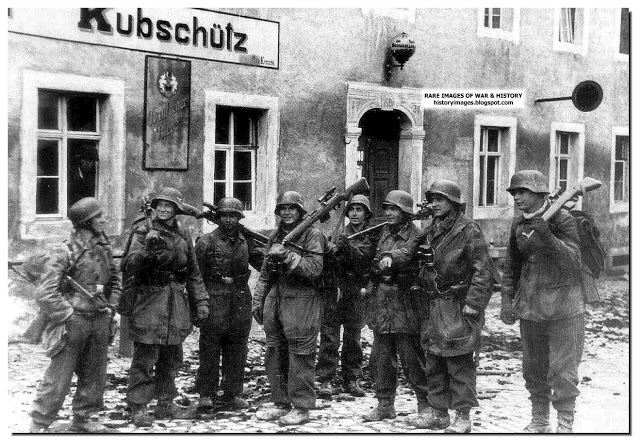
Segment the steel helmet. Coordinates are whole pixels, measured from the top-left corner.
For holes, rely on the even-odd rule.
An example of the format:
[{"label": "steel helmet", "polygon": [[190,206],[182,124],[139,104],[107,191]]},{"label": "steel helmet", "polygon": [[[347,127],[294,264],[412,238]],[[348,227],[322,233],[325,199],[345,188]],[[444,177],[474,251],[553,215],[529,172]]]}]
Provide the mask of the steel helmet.
[{"label": "steel helmet", "polygon": [[511,178],[510,185],[506,190],[510,193],[518,188],[527,189],[535,193],[543,193],[548,194],[549,192],[547,178],[540,172],[536,170],[522,170],[515,173]]},{"label": "steel helmet", "polygon": [[151,201],[151,207],[156,209],[159,200],[163,200],[171,202],[176,205],[176,215],[183,214],[188,214],[184,211],[183,204],[183,198],[181,193],[177,189],[169,187],[162,187],[158,193]]},{"label": "steel helmet", "polygon": [[70,219],[74,228],[88,221],[92,218],[103,212],[104,208],[100,202],[93,197],[85,197],[74,203],[69,209],[67,213],[68,218]]},{"label": "steel helmet", "polygon": [[382,205],[394,205],[400,208],[404,212],[413,216],[414,212],[413,211],[414,201],[411,195],[407,192],[400,190],[391,190],[387,195]]},{"label": "steel helmet", "polygon": [[242,202],[238,199],[233,197],[225,197],[218,202],[217,207],[216,213],[219,219],[221,213],[231,213],[236,214],[240,219],[245,217],[242,211],[243,210],[243,206]]},{"label": "steel helmet", "polygon": [[455,182],[448,180],[435,180],[425,194],[427,201],[431,202],[434,194],[438,194],[442,195],[452,202],[459,204],[462,204],[461,191],[459,187]]},{"label": "steel helmet", "polygon": [[355,204],[359,204],[365,207],[368,213],[367,217],[371,217],[372,215],[369,198],[364,195],[360,194],[355,194],[352,198],[347,208],[347,212],[349,208],[350,207]]},{"label": "steel helmet", "polygon": [[278,196],[274,213],[278,216],[281,205],[293,205],[297,206],[301,213],[301,216],[307,213],[304,207],[304,203],[302,197],[298,192],[294,191],[285,191]]}]

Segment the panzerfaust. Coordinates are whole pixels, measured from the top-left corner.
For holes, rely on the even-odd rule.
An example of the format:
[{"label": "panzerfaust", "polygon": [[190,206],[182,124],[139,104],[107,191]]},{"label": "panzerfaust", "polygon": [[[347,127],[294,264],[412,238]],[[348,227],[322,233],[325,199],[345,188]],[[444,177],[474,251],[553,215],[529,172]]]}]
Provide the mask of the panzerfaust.
[{"label": "panzerfaust", "polygon": [[587,112],[595,110],[600,104],[603,98],[603,91],[601,86],[595,81],[588,80],[580,83],[574,88],[571,96],[537,99],[534,103],[571,100],[575,107],[580,111]]},{"label": "panzerfaust", "polygon": [[601,187],[601,182],[595,179],[589,177],[585,177],[575,186],[570,190],[566,191],[554,199],[553,202],[543,215],[542,218],[546,221],[550,220],[552,216],[558,212],[561,208],[566,207],[569,202],[576,200],[580,196],[584,196],[588,192],[595,190]]}]

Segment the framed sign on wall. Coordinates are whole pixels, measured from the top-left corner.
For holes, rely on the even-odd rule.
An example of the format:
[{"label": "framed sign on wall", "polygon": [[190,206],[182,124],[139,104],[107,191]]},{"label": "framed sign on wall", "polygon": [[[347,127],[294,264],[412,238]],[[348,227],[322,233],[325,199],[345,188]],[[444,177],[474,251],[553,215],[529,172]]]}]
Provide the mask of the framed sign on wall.
[{"label": "framed sign on wall", "polygon": [[145,62],[144,136],[144,168],[148,169],[169,170],[187,170],[189,154],[190,102],[191,70],[191,61],[160,57],[147,55]]}]

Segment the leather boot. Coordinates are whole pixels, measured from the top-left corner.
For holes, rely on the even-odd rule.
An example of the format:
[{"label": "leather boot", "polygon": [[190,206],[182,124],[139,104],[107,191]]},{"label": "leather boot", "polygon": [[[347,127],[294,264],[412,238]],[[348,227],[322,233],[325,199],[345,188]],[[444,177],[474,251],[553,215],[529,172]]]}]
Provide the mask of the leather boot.
[{"label": "leather boot", "polygon": [[557,426],[556,433],[573,433],[572,427],[574,419],[574,411],[557,411]]},{"label": "leather boot", "polygon": [[443,431],[446,433],[471,433],[471,424],[470,417],[469,413],[464,413],[456,410],[456,415],[453,423]]},{"label": "leather boot", "polygon": [[309,413],[308,409],[294,407],[290,412],[283,416],[278,419],[278,423],[283,426],[297,425],[305,423],[309,421]]},{"label": "leather boot", "polygon": [[153,424],[153,419],[149,414],[146,405],[131,405],[132,411],[131,415],[132,421],[136,427],[151,427]]},{"label": "leather boot", "polygon": [[386,419],[393,419],[397,417],[396,412],[394,406],[394,400],[390,399],[379,399],[377,407],[370,412],[362,415],[363,421],[380,421]]},{"label": "leather boot", "polygon": [[440,410],[427,406],[422,413],[407,421],[408,424],[416,428],[438,430],[447,428],[449,426],[450,422],[448,411],[444,410]]},{"label": "leather boot", "polygon": [[418,397],[417,400],[417,408],[418,414],[428,413],[429,407],[430,407],[426,398],[422,397]]},{"label": "leather boot", "polygon": [[193,409],[182,407],[176,404],[172,401],[158,401],[157,405],[154,412],[155,419],[193,419],[196,417],[196,413],[195,409]]},{"label": "leather boot", "polygon": [[331,398],[333,394],[333,389],[332,385],[330,381],[325,381],[321,383],[320,388],[318,392],[318,398],[325,399],[331,399]]},{"label": "leather boot", "polygon": [[32,421],[30,425],[29,432],[30,433],[47,433],[48,425],[41,424],[34,421]]},{"label": "leather boot", "polygon": [[211,397],[205,396],[201,396],[199,400],[198,399],[198,404],[196,410],[197,413],[205,413],[210,412],[213,410],[214,406],[214,401]]},{"label": "leather boot", "polygon": [[291,410],[291,406],[287,404],[280,404],[273,404],[275,405],[265,407],[261,407],[256,413],[257,419],[267,421],[278,419],[286,415]]},{"label": "leather boot", "polygon": [[343,383],[343,388],[344,392],[348,393],[355,397],[364,397],[366,393],[365,392],[359,385],[357,380],[351,380],[349,381],[345,381],[344,385]]},{"label": "leather boot", "polygon": [[239,397],[232,395],[228,395],[225,393],[221,399],[223,409],[238,410],[245,409],[249,407],[249,403],[243,399]]},{"label": "leather boot", "polygon": [[106,433],[110,430],[98,421],[89,418],[75,415],[74,416],[70,429],[73,431],[87,433]]},{"label": "leather boot", "polygon": [[549,421],[549,414],[550,408],[548,402],[532,402],[532,419],[529,425],[525,426],[524,432],[531,433],[551,433],[551,429]]}]

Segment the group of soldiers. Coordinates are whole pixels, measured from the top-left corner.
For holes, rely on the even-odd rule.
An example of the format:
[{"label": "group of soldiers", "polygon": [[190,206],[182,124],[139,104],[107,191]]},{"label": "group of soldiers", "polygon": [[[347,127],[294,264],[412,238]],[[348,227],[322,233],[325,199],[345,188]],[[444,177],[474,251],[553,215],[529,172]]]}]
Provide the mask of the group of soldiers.
[{"label": "group of soldiers", "polygon": [[[134,347],[126,396],[132,422],[139,427],[150,427],[156,418],[193,418],[195,410],[176,404],[175,378],[183,358],[182,343],[196,325],[199,329],[199,367],[194,387],[199,395],[196,413],[218,408],[238,410],[250,406],[241,396],[252,318],[263,327],[266,337],[265,367],[271,390],[271,403],[260,405],[256,418],[289,426],[306,422],[318,396],[331,399],[340,361],[342,390],[356,397],[366,396],[359,382],[362,377],[361,331],[366,323],[374,335],[369,366],[378,406],[362,415],[364,421],[394,420],[399,361],[417,399],[417,413],[407,420],[414,427],[457,433],[471,432],[470,409],[477,405],[476,369],[484,311],[500,278],[479,225],[464,214],[465,206],[457,183],[438,179],[425,193],[434,217],[423,231],[416,226],[412,195],[399,189],[388,193],[383,203],[386,224],[371,231],[372,210],[367,196],[353,195],[345,208],[349,223],[330,239],[312,224],[294,243],[283,241],[301,222],[307,212],[301,194],[290,190],[279,195],[274,209],[279,223],[264,246],[247,234],[242,223],[243,203],[229,196],[217,203],[216,228],[194,242],[175,217],[187,213],[180,191],[163,187],[150,202],[154,217],[134,228],[118,271],[114,264],[112,249],[104,232],[105,210],[92,196],[79,200],[67,211],[74,228],[68,240],[53,251],[38,289],[38,304],[49,320],[42,340],[52,361],[37,389],[31,432],[44,432],[55,419],[76,373],[77,386],[72,405],[74,430],[99,433],[107,429],[91,415],[103,408],[111,324],[117,312],[127,317]],[[547,180],[538,170],[517,171],[508,189],[521,213],[512,223],[503,273],[501,319],[509,325],[519,319],[523,346],[523,371],[532,406],[532,419],[525,432],[550,433],[550,402],[558,413],[557,432],[571,432],[578,384],[577,370],[584,340],[584,310],[579,281],[580,255],[575,224],[564,209],[547,221],[541,217],[549,207]],[[261,272],[252,295],[248,285],[250,266]],[[147,408],[155,397],[157,404],[152,415]]]}]

